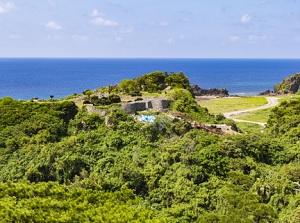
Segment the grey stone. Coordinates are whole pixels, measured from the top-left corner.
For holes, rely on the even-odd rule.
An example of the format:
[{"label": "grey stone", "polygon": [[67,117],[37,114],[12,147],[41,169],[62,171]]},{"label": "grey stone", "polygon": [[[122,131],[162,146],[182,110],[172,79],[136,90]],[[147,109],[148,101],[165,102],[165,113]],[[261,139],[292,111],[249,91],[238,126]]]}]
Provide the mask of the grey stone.
[{"label": "grey stone", "polygon": [[124,108],[125,113],[129,114],[133,114],[137,112],[138,111],[143,111],[149,109],[157,109],[164,110],[169,108],[170,106],[171,101],[170,100],[162,99],[150,99],[152,100],[136,101],[137,102],[123,103],[122,106],[123,110]]}]

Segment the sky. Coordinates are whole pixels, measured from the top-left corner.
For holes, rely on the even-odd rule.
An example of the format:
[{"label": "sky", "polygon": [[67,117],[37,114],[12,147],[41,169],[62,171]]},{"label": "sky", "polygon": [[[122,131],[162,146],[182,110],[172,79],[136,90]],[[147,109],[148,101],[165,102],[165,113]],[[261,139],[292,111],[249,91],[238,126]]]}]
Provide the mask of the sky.
[{"label": "sky", "polygon": [[299,58],[300,52],[300,0],[183,0],[72,0],[0,0],[0,57],[68,57],[91,58]]}]

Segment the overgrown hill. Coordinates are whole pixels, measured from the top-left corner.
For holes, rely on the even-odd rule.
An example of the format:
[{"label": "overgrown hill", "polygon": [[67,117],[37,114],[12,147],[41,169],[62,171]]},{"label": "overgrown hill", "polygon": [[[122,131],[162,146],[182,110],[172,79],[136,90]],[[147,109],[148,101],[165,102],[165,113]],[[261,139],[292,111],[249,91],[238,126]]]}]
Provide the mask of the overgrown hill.
[{"label": "overgrown hill", "polygon": [[[159,114],[153,124],[144,123],[137,120],[133,116],[125,114],[118,106],[112,106],[106,117],[88,113],[85,109],[78,109],[73,102],[56,101],[42,102],[27,102],[17,101],[4,97],[0,102],[0,222],[206,222],[299,222],[300,200],[299,192],[300,180],[299,174],[300,140],[299,108],[300,98],[283,103],[277,108],[273,109],[265,132],[248,135],[222,136],[208,133],[200,129],[192,129],[185,120],[171,120],[167,114]],[[173,107],[194,119],[207,118],[217,119],[221,117],[211,116],[194,102],[189,90],[178,88],[172,92],[176,95]],[[113,123],[112,127],[106,124],[108,119]]]},{"label": "overgrown hill", "polygon": [[297,73],[284,79],[274,87],[274,92],[277,93],[291,93],[295,94],[299,90],[300,82],[300,73]]}]

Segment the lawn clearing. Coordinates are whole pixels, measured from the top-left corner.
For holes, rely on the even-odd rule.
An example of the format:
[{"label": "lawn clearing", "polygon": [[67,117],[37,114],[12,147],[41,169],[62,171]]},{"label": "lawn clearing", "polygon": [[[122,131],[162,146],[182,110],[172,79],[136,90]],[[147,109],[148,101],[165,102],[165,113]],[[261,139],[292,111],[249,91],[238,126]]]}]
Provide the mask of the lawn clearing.
[{"label": "lawn clearing", "polygon": [[267,101],[265,97],[228,97],[224,98],[218,98],[203,102],[200,102],[200,105],[207,108],[208,109],[210,113],[216,114],[220,113],[236,111],[250,108],[257,107],[267,104]]},{"label": "lawn clearing", "polygon": [[268,109],[259,110],[255,111],[249,112],[245,114],[238,117],[234,117],[237,119],[251,121],[257,122],[261,122],[266,123],[268,119],[271,112],[272,108],[270,108]]},{"label": "lawn clearing", "polygon": [[262,132],[264,128],[261,126],[256,124],[250,123],[236,123],[237,126],[240,131],[244,134],[249,134],[254,133],[256,134]]}]

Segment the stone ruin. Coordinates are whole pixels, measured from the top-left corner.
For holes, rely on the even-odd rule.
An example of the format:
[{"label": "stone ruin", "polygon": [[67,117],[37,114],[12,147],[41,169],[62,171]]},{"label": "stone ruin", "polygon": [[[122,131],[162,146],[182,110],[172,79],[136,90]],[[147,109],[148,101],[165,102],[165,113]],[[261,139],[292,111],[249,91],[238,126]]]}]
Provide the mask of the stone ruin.
[{"label": "stone ruin", "polygon": [[93,114],[93,113],[98,115],[103,116],[107,115],[107,109],[103,109],[96,107],[93,106],[93,104],[86,104],[85,106],[87,110],[88,114]]},{"label": "stone ruin", "polygon": [[[123,103],[121,104],[123,109],[125,113],[130,114],[134,114],[139,111],[144,111],[148,109],[153,109],[164,110],[169,109],[171,102],[171,100],[161,99],[149,99],[151,100],[135,101],[137,102]],[[96,107],[91,104],[86,104],[85,106],[89,114],[93,114],[91,113],[97,114],[101,116],[106,116],[108,111],[106,110],[108,109]]]},{"label": "stone ruin", "polygon": [[134,114],[138,111],[143,111],[149,109],[155,109],[164,110],[169,108],[170,106],[171,100],[161,99],[150,99],[152,100],[135,101],[137,102],[123,103],[122,106],[123,110],[128,114]]}]

